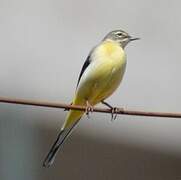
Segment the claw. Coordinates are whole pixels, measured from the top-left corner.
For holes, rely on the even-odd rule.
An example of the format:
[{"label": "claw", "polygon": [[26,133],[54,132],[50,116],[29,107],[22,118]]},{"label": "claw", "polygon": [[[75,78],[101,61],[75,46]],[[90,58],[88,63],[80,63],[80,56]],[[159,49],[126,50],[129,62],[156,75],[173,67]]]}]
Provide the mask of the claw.
[{"label": "claw", "polygon": [[64,108],[64,111],[69,111],[71,109],[69,108]]},{"label": "claw", "polygon": [[90,105],[88,101],[86,101],[86,107],[85,112],[89,120],[90,117],[89,115],[91,111],[91,113],[92,113],[94,109],[92,108],[94,107]]},{"label": "claw", "polygon": [[115,107],[114,107],[112,108],[111,109],[111,121],[112,123],[115,119],[116,121],[117,115],[117,114],[119,111],[119,109]]},{"label": "claw", "polygon": [[[69,111],[71,109],[69,108],[64,108],[64,111]],[[72,105],[74,103],[69,104]]]},{"label": "claw", "polygon": [[111,112],[111,122],[113,122],[117,117],[117,112],[120,110],[117,108],[112,106],[108,103],[104,101],[102,101],[103,104],[110,108]]},{"label": "claw", "polygon": [[114,107],[112,108],[111,109],[111,121],[114,122],[112,121],[116,120],[118,113],[119,112],[124,113],[124,108],[118,108]]}]

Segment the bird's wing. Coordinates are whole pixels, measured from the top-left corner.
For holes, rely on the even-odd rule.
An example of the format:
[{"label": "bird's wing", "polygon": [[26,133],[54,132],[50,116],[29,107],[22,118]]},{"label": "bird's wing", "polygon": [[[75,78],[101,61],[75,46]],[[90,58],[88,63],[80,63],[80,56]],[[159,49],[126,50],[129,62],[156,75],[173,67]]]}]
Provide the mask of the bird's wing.
[{"label": "bird's wing", "polygon": [[92,57],[92,52],[93,52],[95,48],[93,48],[89,54],[86,60],[83,65],[80,73],[79,76],[76,88],[78,87],[80,80],[83,74],[87,68],[90,64],[92,60],[91,55]]}]

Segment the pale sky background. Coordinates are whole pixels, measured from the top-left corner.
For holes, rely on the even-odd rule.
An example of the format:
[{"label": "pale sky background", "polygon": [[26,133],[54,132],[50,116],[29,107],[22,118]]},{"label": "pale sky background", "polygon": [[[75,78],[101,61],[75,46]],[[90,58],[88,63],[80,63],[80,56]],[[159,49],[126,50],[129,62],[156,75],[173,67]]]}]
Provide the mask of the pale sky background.
[{"label": "pale sky background", "polygon": [[[0,0],[0,85],[0,96],[52,101],[70,103],[74,93],[79,73],[86,58],[91,48],[101,41],[108,32],[115,29],[123,29],[133,36],[140,37],[140,41],[131,43],[126,47],[127,59],[127,69],[121,86],[112,97],[107,100],[110,104],[117,106],[137,110],[181,112],[181,85],[180,81],[181,73],[181,59],[180,46],[181,36],[180,1],[160,0],[146,0],[128,1],[114,0],[110,1],[100,0],[87,1],[83,0],[33,0],[29,1],[19,0]],[[38,157],[42,161],[64,120],[66,112],[55,109],[0,104],[0,144],[1,172],[3,180],[8,180],[14,177],[18,179],[34,179],[42,177],[39,173],[32,170],[32,165],[27,162]],[[78,133],[83,136],[95,139],[103,143],[109,142],[117,144],[131,145],[131,146],[179,158],[181,157],[181,120],[179,119],[119,116],[115,122],[111,124],[109,115],[94,113],[88,121],[85,117],[71,136]],[[39,138],[37,127],[42,129],[42,133],[46,134],[47,141],[44,137]],[[41,148],[35,147],[42,142],[45,147]],[[94,178],[104,178],[95,174]],[[22,164],[16,167],[20,159]],[[162,174],[154,178],[161,179]],[[62,160],[59,155],[57,162]],[[51,137],[47,136],[51,130]],[[72,143],[71,139],[66,145]],[[148,179],[147,173],[144,178]],[[83,142],[78,142],[83,146]],[[41,166],[41,162],[37,166]]]}]

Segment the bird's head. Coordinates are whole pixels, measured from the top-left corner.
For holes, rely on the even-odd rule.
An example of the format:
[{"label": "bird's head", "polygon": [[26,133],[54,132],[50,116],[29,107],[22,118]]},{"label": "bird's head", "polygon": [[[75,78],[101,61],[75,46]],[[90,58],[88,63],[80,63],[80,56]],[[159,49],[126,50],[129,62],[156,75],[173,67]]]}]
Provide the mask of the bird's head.
[{"label": "bird's head", "polygon": [[105,37],[103,40],[110,40],[118,42],[123,49],[129,42],[136,40],[138,40],[141,38],[135,38],[131,36],[126,32],[122,30],[116,30],[109,32]]}]

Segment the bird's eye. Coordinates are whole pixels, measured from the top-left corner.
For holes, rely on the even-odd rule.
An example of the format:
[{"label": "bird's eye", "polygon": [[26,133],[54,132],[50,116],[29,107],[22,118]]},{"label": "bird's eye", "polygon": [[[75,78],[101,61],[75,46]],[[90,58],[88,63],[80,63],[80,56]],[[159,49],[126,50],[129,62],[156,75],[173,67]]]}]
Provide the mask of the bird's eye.
[{"label": "bird's eye", "polygon": [[116,35],[120,37],[124,34],[120,32],[119,31]]}]

